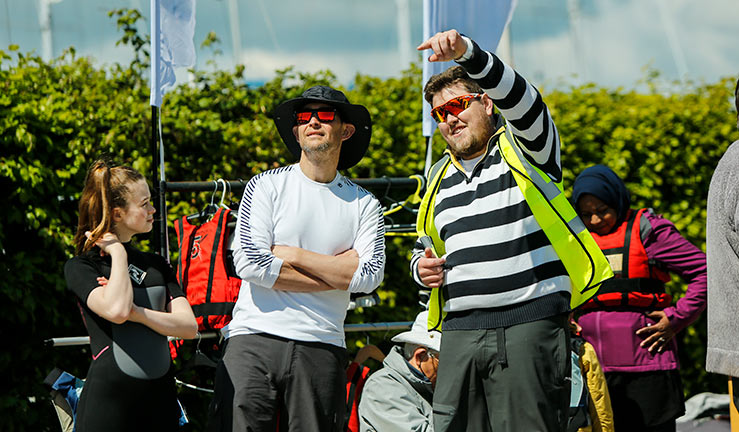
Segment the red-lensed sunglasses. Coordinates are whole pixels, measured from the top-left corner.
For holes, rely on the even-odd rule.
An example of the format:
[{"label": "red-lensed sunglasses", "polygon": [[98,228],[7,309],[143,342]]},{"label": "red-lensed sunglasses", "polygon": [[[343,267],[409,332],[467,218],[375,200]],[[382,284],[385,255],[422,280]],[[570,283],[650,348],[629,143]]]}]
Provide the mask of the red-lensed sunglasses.
[{"label": "red-lensed sunglasses", "polygon": [[478,93],[479,94],[469,94],[456,97],[436,107],[431,110],[431,116],[439,123],[445,122],[448,114],[454,115],[455,117],[468,108],[471,102],[476,99],[479,99],[483,95]]},{"label": "red-lensed sunglasses", "polygon": [[296,121],[297,125],[303,125],[309,123],[314,114],[320,122],[325,123],[331,122],[335,119],[336,113],[336,108],[321,107],[323,108],[309,109],[304,109],[295,113]]}]

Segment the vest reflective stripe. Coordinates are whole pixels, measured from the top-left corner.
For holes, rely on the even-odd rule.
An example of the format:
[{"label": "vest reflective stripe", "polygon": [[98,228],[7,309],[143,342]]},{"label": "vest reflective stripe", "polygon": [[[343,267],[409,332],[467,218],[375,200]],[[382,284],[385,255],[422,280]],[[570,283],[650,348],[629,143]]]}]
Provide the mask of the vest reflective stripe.
[{"label": "vest reflective stripe", "polygon": [[[571,305],[573,309],[586,301],[595,294],[600,283],[614,275],[604,255],[563,193],[561,182],[554,182],[545,174],[528,162],[516,145],[512,145],[514,139],[509,131],[509,127],[505,127],[505,134],[501,135],[499,130],[490,141],[499,136],[498,143],[504,160],[508,165],[520,189],[536,220],[549,240],[568,273],[572,282]],[[445,252],[444,245],[433,222],[435,199],[440,184],[451,162],[448,155],[430,170],[431,183],[420,205],[417,221],[417,232],[419,237],[428,236],[432,238],[436,256],[442,256]],[[444,300],[440,289],[433,288],[429,302],[429,329],[441,330],[441,323],[446,314],[443,310]]]},{"label": "vest reflective stripe", "polygon": [[451,164],[451,160],[448,154],[444,154],[444,156],[436,163],[432,167],[429,174],[431,180],[428,188],[420,204],[417,219],[417,232],[420,237],[425,236],[430,236],[433,241],[434,247],[434,252],[437,257],[445,254],[445,246],[439,235],[433,222],[436,194],[437,193],[441,182],[448,168]]},{"label": "vest reflective stripe", "polygon": [[614,276],[607,260],[599,247],[572,206],[564,195],[561,182],[555,182],[547,175],[532,165],[523,155],[518,147],[514,145],[515,139],[510,132],[510,126],[506,126],[505,134],[498,141],[502,156],[508,165],[537,222],[544,232],[568,273],[574,289],[571,293],[571,307],[575,308],[593,296],[601,282]]},{"label": "vest reflective stripe", "polygon": [[[445,246],[439,235],[437,230],[433,222],[436,195],[441,182],[448,168],[451,164],[451,160],[449,154],[445,154],[442,158],[434,164],[429,172],[429,177],[431,180],[419,207],[416,226],[417,233],[419,237],[428,236],[432,239],[434,248],[434,255],[438,257],[445,254]],[[440,289],[433,288],[428,302],[429,306],[428,329],[441,331],[441,324],[446,315],[446,311],[443,311],[444,299]]]}]

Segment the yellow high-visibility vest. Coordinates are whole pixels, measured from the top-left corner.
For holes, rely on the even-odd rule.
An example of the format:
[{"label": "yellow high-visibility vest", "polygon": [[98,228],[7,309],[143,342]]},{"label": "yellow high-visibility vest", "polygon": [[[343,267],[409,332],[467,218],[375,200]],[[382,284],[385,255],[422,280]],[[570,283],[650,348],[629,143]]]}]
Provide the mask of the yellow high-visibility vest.
[{"label": "yellow high-visibility vest", "polygon": [[[523,156],[508,128],[504,126],[499,129],[490,141],[497,137],[500,150],[537,222],[541,227],[568,273],[573,287],[570,304],[573,309],[586,301],[595,294],[600,284],[614,275],[607,260],[576,212],[564,195],[561,182],[554,182],[550,177],[534,166]],[[435,254],[440,257],[446,253],[444,244],[434,224],[434,211],[436,195],[440,184],[451,163],[451,157],[447,154],[431,168],[429,175],[429,186],[420,205],[417,220],[417,232],[419,237],[428,236],[432,239]],[[429,302],[429,329],[441,330],[441,324],[446,314],[443,310],[444,300],[441,289],[433,288]]]}]

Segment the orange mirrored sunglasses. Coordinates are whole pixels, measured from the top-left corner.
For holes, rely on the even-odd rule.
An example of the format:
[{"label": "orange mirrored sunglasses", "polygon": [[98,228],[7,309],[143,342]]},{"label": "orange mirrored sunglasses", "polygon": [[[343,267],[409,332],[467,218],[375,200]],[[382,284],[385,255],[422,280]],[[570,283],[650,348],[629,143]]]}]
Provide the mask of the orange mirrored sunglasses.
[{"label": "orange mirrored sunglasses", "polygon": [[469,94],[456,97],[436,107],[431,110],[431,116],[439,123],[445,122],[448,114],[452,114],[456,117],[462,112],[467,109],[472,101],[479,98],[483,95],[478,93],[476,94]]}]

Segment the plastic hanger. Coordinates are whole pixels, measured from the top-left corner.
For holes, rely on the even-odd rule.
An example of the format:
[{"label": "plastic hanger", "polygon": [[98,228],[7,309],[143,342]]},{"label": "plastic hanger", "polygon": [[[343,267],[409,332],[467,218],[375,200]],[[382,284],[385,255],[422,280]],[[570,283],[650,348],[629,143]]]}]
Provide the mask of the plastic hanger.
[{"label": "plastic hanger", "polygon": [[186,218],[187,221],[191,222],[198,219],[202,222],[207,222],[215,213],[218,209],[218,206],[215,205],[215,196],[217,192],[218,188],[218,180],[214,184],[214,190],[211,196],[211,199],[209,204],[199,212],[194,214],[188,215]]},{"label": "plastic hanger", "polygon": [[227,193],[227,188],[230,192],[230,187],[227,182],[224,179],[220,178],[217,180],[217,184],[218,184],[222,183],[223,187],[223,191],[221,197],[219,205],[219,207],[224,208],[230,208],[224,203]]},{"label": "plastic hanger", "polygon": [[381,363],[384,361],[385,356],[382,352],[377,346],[368,344],[360,349],[355,357],[354,362],[361,364],[369,358],[371,358]]},{"label": "plastic hanger", "polygon": [[186,362],[178,372],[181,373],[193,369],[193,368],[202,366],[216,368],[218,363],[214,361],[200,350],[199,348],[202,337],[200,331],[197,334],[197,342],[195,352],[191,358]]}]

